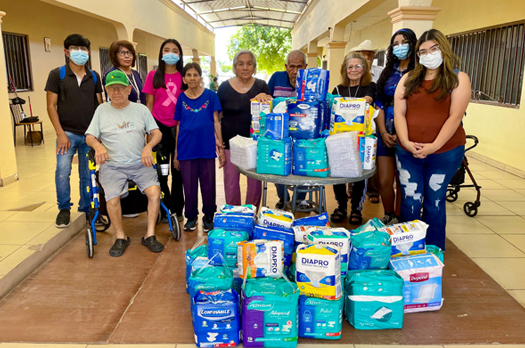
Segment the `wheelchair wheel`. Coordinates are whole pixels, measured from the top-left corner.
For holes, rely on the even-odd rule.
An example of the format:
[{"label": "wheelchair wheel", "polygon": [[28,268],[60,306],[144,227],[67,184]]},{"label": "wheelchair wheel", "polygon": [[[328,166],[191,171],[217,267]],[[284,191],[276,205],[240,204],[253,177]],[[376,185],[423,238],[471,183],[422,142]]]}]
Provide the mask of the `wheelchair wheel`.
[{"label": "wheelchair wheel", "polygon": [[93,239],[92,230],[90,226],[88,226],[85,233],[85,241],[87,254],[89,258],[92,258],[94,254],[94,243]]},{"label": "wheelchair wheel", "polygon": [[455,202],[458,198],[458,192],[457,190],[453,188],[449,188],[447,191],[447,195],[446,198],[447,202]]},{"label": "wheelchair wheel", "polygon": [[170,217],[172,226],[172,238],[173,236],[174,240],[179,241],[181,236],[181,233],[180,224],[177,218],[177,216],[176,214],[172,214]]},{"label": "wheelchair wheel", "polygon": [[470,217],[473,217],[477,215],[478,211],[478,207],[475,203],[471,202],[466,202],[463,207],[463,209],[466,215]]},{"label": "wheelchair wheel", "polygon": [[110,216],[99,215],[99,222],[100,222],[97,226],[97,221],[95,224],[95,230],[98,232],[103,232],[107,230],[111,225],[111,221],[109,217]]}]

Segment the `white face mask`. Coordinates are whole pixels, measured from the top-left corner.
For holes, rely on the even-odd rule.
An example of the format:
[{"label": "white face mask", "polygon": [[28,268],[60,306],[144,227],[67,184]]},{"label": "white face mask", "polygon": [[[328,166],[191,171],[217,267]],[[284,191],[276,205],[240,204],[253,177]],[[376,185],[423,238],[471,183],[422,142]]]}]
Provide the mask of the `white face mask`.
[{"label": "white face mask", "polygon": [[419,62],[428,69],[435,69],[441,66],[443,62],[443,59],[441,55],[441,51],[437,51],[433,52],[419,58]]}]

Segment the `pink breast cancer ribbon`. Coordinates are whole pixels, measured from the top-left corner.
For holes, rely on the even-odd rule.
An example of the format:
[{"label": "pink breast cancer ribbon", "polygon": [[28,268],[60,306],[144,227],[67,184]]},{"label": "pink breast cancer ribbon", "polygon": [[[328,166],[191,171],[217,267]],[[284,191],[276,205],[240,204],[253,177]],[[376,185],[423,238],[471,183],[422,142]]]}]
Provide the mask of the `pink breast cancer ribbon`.
[{"label": "pink breast cancer ribbon", "polygon": [[177,85],[173,82],[168,82],[166,85],[166,92],[167,96],[166,100],[162,103],[162,106],[167,107],[172,103],[176,105],[177,101],[176,93],[178,89]]}]

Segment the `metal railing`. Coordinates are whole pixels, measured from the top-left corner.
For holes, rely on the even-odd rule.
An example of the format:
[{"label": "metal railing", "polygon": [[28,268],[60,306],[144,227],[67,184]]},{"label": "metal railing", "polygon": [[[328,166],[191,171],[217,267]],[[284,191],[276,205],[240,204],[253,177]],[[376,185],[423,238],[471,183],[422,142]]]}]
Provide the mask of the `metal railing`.
[{"label": "metal railing", "polygon": [[18,92],[19,91],[28,91],[32,90],[31,79],[31,73],[29,61],[27,35],[2,32],[4,46],[5,62],[8,76],[7,77],[8,92],[15,92],[10,81],[9,80],[10,76]]},{"label": "metal railing", "polygon": [[99,55],[101,74],[101,78],[105,78],[104,77],[107,73],[113,66],[110,60],[109,55],[109,48],[101,47],[99,47]]}]

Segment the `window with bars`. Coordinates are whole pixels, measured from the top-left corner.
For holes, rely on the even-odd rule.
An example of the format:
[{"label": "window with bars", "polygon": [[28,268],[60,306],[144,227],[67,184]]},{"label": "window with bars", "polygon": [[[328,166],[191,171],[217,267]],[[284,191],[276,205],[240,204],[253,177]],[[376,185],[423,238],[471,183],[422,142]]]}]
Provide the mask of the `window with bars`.
[{"label": "window with bars", "polygon": [[138,56],[138,70],[143,83],[145,83],[146,78],[148,73],[147,59],[147,55],[143,53],[139,53]]},{"label": "window with bars", "polygon": [[525,21],[521,21],[502,25],[448,36],[453,50],[461,59],[460,69],[469,75],[472,86],[472,93],[471,100],[476,102],[515,107],[519,107],[522,90],[525,58]]},{"label": "window with bars", "polygon": [[28,44],[27,35],[10,33],[6,33],[2,33],[4,45],[4,50],[7,73],[7,83],[9,92],[14,92],[13,83],[17,91],[32,91],[31,74],[29,59]]},{"label": "window with bars", "polygon": [[101,47],[99,47],[99,56],[101,72],[101,77],[102,79],[113,66],[110,60],[109,55],[109,48]]}]

